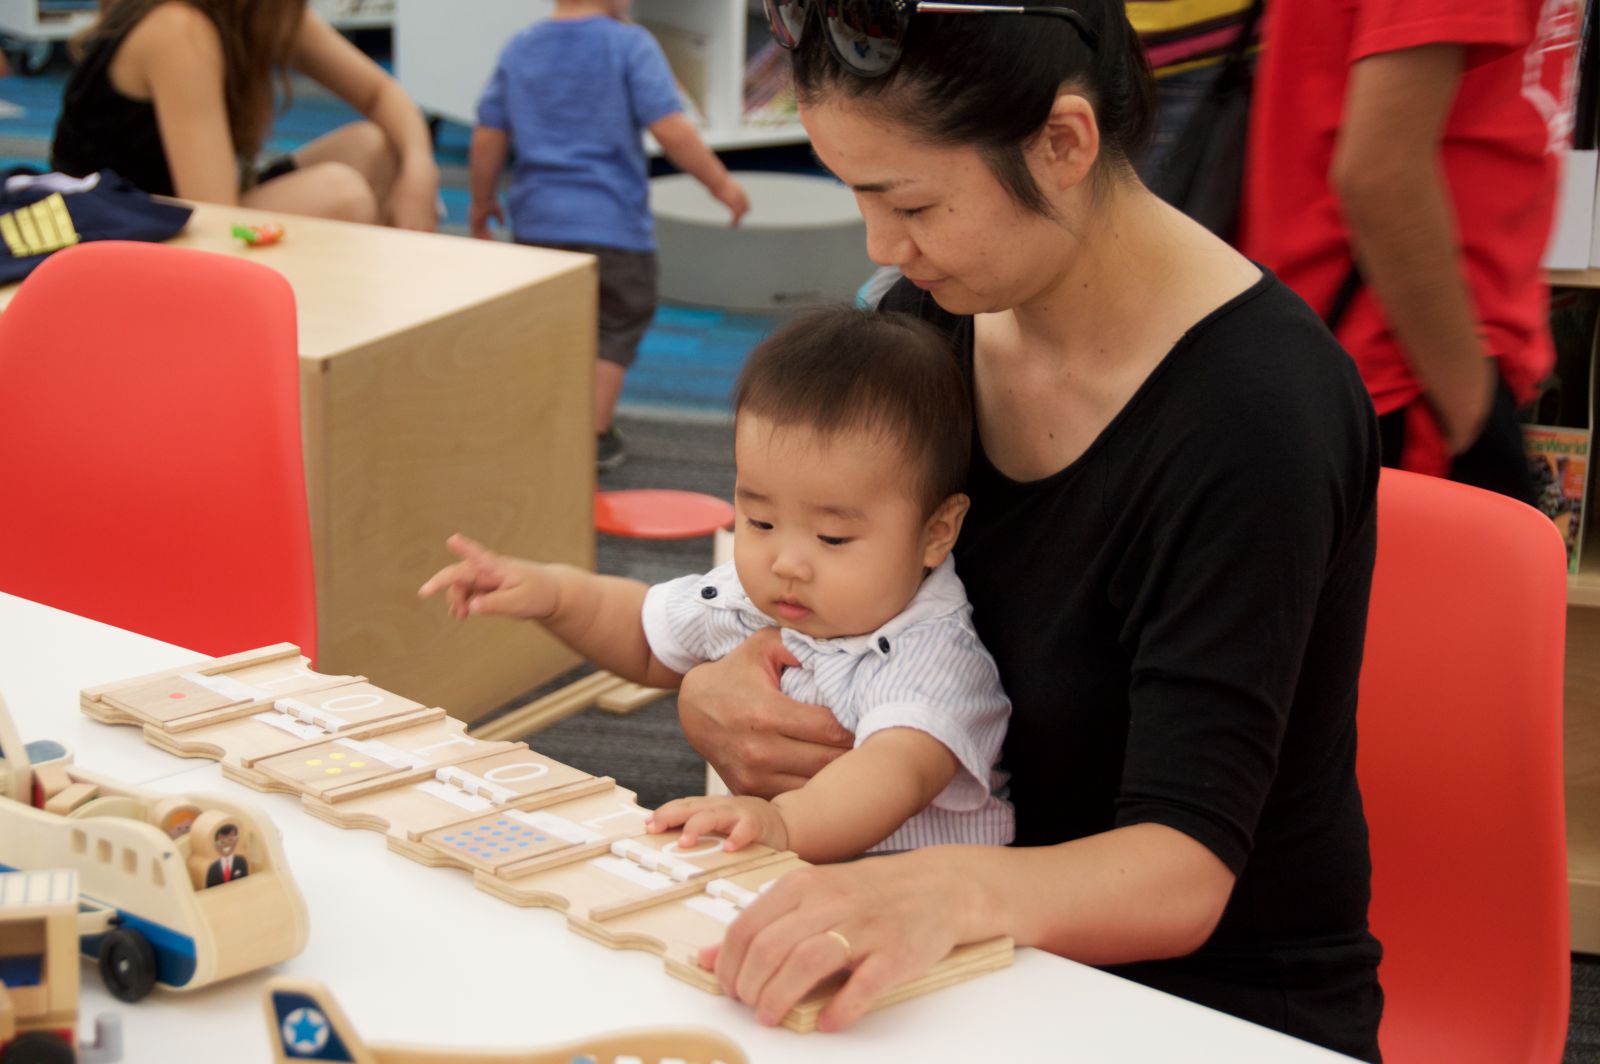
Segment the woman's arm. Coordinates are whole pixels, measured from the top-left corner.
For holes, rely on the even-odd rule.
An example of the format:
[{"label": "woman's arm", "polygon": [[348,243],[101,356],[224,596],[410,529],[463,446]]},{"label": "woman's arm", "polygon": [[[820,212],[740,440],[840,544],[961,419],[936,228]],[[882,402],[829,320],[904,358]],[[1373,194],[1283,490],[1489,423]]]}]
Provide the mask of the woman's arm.
[{"label": "woman's arm", "polygon": [[197,9],[185,3],[158,4],[131,30],[113,62],[112,77],[118,89],[135,98],[148,97],[154,108],[161,141],[176,195],[187,200],[233,205],[238,203],[238,168],[225,101],[225,62],[220,36],[213,21]]},{"label": "woman's arm", "polygon": [[320,17],[310,10],[304,13],[292,65],[355,108],[382,130],[395,157],[396,175],[383,206],[387,223],[409,229],[430,230],[437,228],[439,178],[428,127],[418,107],[395,80]]},{"label": "woman's arm", "polygon": [[[847,963],[854,973],[817,1019],[821,1030],[837,1030],[853,1024],[882,994],[926,972],[956,946],[1004,936],[1086,963],[1103,964],[1178,956],[1197,950],[1215,929],[1235,880],[1219,859],[1197,841],[1166,827],[1146,822],[1055,846],[1035,848],[947,846],[791,873],[766,892],[731,927],[723,944],[701,952],[701,964],[714,970],[725,992],[755,1007],[759,1021],[775,1025],[817,983]],[[850,944],[847,958],[840,943],[831,930]]]}]

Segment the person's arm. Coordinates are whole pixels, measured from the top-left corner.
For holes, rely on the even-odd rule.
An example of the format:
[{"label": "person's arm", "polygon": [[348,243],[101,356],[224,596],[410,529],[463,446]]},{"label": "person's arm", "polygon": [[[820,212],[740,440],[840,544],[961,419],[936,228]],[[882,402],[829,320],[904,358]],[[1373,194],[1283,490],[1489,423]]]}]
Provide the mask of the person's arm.
[{"label": "person's arm", "polygon": [[854,745],[854,735],[840,725],[829,709],[792,700],[780,692],[779,677],[783,668],[798,664],[782,645],[780,628],[762,628],[724,658],[696,666],[684,675],[678,698],[680,724],[690,745],[712,765],[733,793],[769,797],[797,788]]},{"label": "person's arm", "polygon": [[344,100],[382,130],[396,158],[396,175],[384,205],[385,221],[398,227],[430,231],[438,227],[439,176],[427,124],[418,108],[398,82],[315,13],[308,10],[303,15],[293,62],[295,68]]},{"label": "person's arm", "polygon": [[503,130],[480,125],[474,128],[469,150],[469,185],[471,200],[469,210],[469,229],[474,238],[491,239],[489,223],[491,219],[504,228],[505,221],[498,197],[499,179],[506,162],[509,146],[509,135]]},{"label": "person's arm", "polygon": [[649,124],[649,131],[661,147],[668,160],[681,170],[691,175],[707,188],[716,199],[730,210],[732,225],[737,225],[749,208],[748,196],[742,186],[704,142],[686,116],[680,110]]},{"label": "person's arm", "polygon": [[1093,965],[1183,955],[1203,945],[1218,922],[1233,886],[1233,875],[1207,848],[1164,825],[1138,824],[1052,847],[1024,848],[944,846],[835,866],[803,869],[782,878],[732,924],[723,944],[702,950],[700,963],[713,970],[726,993],[755,1007],[758,1021],[773,1026],[818,982],[840,968],[846,959],[832,929],[849,942],[851,977],[817,1018],[820,1030],[837,1030],[851,1025],[885,992],[924,973],[956,946],[1003,936]]},{"label": "person's arm", "polygon": [[756,840],[775,849],[789,849],[810,862],[832,862],[858,856],[893,833],[900,826],[931,803],[949,783],[959,768],[956,758],[941,742],[926,733],[906,728],[893,728],[874,734],[859,747],[832,761],[803,786],[778,795],[771,801],[753,797],[686,798],[667,803],[650,818],[650,830],[655,833],[682,824],[682,846],[694,846],[702,833],[726,837],[728,850],[736,850]]},{"label": "person's arm", "polygon": [[1442,43],[1385,53],[1358,60],[1352,67],[1330,178],[1345,213],[1361,269],[1394,329],[1407,360],[1420,382],[1451,450],[1458,453],[1475,442],[1489,413],[1495,389],[1495,366],[1478,331],[1477,316],[1457,246],[1454,207],[1440,160],[1440,142],[1463,72],[1465,47]]},{"label": "person's arm", "polygon": [[221,39],[213,21],[189,4],[168,3],[155,6],[130,32],[115,61],[120,82],[135,95],[149,94],[176,196],[188,200],[236,206],[239,194],[238,164],[225,103],[225,63]]},{"label": "person's arm", "polygon": [[462,560],[438,571],[417,592],[423,598],[445,590],[448,609],[458,619],[481,614],[536,621],[590,662],[630,681],[651,687],[676,688],[682,677],[653,656],[643,630],[641,615],[647,586],[639,582],[564,565],[546,564],[498,555],[465,536],[455,534],[446,543]]}]

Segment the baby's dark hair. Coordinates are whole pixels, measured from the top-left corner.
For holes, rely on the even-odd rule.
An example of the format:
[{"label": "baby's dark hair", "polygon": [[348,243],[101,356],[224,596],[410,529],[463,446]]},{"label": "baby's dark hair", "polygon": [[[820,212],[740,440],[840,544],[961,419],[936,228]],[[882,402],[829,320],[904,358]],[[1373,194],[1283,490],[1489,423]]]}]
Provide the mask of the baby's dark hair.
[{"label": "baby's dark hair", "polygon": [[[1150,67],[1139,38],[1128,22],[1124,0],[1052,0],[1051,6],[1069,6],[1081,15],[1099,39],[1093,50],[1066,19],[1040,15],[914,15],[910,19],[899,64],[887,75],[875,78],[858,77],[839,64],[819,26],[810,26],[791,57],[799,102],[809,105],[830,97],[872,102],[882,115],[933,145],[974,147],[1018,206],[1046,216],[1051,211],[1027,164],[1024,148],[1043,127],[1062,85],[1072,85],[1092,103],[1101,135],[1102,153],[1113,167],[1128,172],[1147,147],[1155,125],[1155,99]],[[1095,175],[1108,171],[1097,165]]]},{"label": "baby's dark hair", "polygon": [[910,315],[861,310],[841,305],[802,312],[776,330],[750,352],[736,385],[733,400],[735,414],[750,413],[781,427],[803,425],[826,437],[848,430],[879,434],[898,445],[906,461],[919,468],[921,481],[916,496],[930,516],[947,497],[963,491],[970,458],[972,411],[967,378],[946,335]]}]

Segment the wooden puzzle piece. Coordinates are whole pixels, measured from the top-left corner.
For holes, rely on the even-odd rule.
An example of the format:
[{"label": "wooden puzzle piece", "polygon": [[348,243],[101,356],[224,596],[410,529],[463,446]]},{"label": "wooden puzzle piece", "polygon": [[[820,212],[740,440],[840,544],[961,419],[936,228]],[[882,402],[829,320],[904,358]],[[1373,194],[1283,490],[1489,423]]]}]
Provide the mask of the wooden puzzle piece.
[{"label": "wooden puzzle piece", "polygon": [[614,785],[610,790],[536,809],[502,809],[424,834],[419,844],[438,850],[445,860],[481,874],[514,880],[555,865],[608,853],[612,841],[641,834],[650,811],[638,806],[632,792]]},{"label": "wooden puzzle piece", "polygon": [[[342,827],[386,832],[390,848],[424,864],[468,869],[476,886],[518,906],[548,906],[565,911],[572,929],[614,948],[644,949],[662,956],[668,972],[710,992],[720,992],[714,978],[695,963],[699,949],[721,940],[727,926],[766,886],[807,862],[758,844],[731,853],[709,835],[689,851],[678,847],[679,832],[648,835],[633,792],[539,754],[524,744],[470,737],[464,723],[354,677],[321,677],[291,643],[280,645],[81,692],[85,712],[103,722],[141,724],[148,741],[182,755],[218,758],[226,774],[253,787],[299,794],[308,812]],[[1012,942],[996,940],[959,947],[925,975],[885,995],[876,1008],[1012,963]],[[843,973],[818,987],[783,1023],[805,1032],[845,977]]]},{"label": "wooden puzzle piece", "polygon": [[351,683],[360,677],[322,675],[311,670],[310,663],[293,644],[286,643],[83,691],[82,706],[89,715],[108,723],[138,723],[157,726],[167,732],[204,725],[247,713],[250,707],[270,705],[275,700]]},{"label": "wooden puzzle piece", "polygon": [[559,865],[513,880],[482,876],[474,877],[477,887],[518,905],[551,907],[566,911],[570,923],[598,921],[701,891],[709,879],[783,859],[788,854],[757,844],[735,852],[724,851],[722,839],[704,835],[697,846],[687,851],[677,848],[678,831],[654,835],[641,835],[613,841],[608,853]]},{"label": "wooden puzzle piece", "polygon": [[284,789],[246,770],[256,761],[313,744],[341,734],[376,732],[375,725],[393,722],[393,727],[445,717],[443,709],[430,709],[364,681],[355,682],[279,699],[269,704],[244,704],[224,710],[211,720],[193,718],[169,729],[157,729],[151,743],[181,756],[210,758],[222,764],[225,774],[260,790]]},{"label": "wooden puzzle piece", "polygon": [[[613,781],[595,777],[532,751],[523,743],[481,743],[465,735],[460,722],[444,718],[459,731],[455,736],[417,745],[412,731],[385,740],[394,750],[431,759],[413,769],[400,769],[368,779],[343,783],[320,794],[305,792],[303,802],[309,812],[342,826],[367,828],[388,833],[392,847],[427,864],[440,863],[437,849],[414,844],[429,832],[506,808],[528,809],[611,788]],[[463,757],[458,742],[483,749]],[[303,757],[310,751],[299,751],[289,757]]]}]

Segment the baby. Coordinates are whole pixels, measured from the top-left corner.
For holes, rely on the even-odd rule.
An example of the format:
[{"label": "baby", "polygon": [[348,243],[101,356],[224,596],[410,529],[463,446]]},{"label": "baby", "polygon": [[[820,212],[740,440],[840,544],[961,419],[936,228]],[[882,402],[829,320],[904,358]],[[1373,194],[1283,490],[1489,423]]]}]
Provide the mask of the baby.
[{"label": "baby", "polygon": [[961,492],[970,452],[972,408],[963,372],[944,337],[909,317],[830,307],[797,316],[752,350],[735,391],[736,520],[733,563],[652,587],[579,569],[501,557],[457,534],[448,544],[462,559],[431,577],[418,592],[425,597],[444,589],[453,615],[490,614],[535,620],[592,661],[638,683],[674,688],[693,665],[722,657],[760,628],[776,625],[797,663],[780,674],[785,695],[828,707],[856,743],[804,785],[770,800],[730,796],[680,799],[666,804],[650,818],[652,833],[682,826],[685,846],[707,833],[722,836],[730,850],[758,841],[817,863],[941,843],[1006,844],[1015,827],[997,764],[1009,709],[994,663],[975,635],[968,602],[950,556],[969,502]]}]

